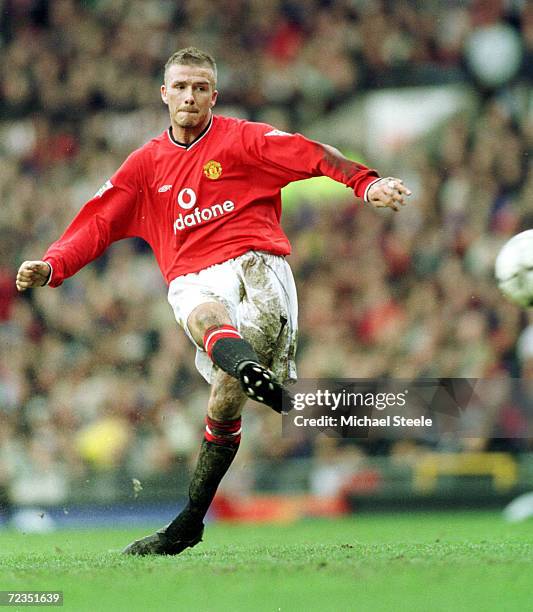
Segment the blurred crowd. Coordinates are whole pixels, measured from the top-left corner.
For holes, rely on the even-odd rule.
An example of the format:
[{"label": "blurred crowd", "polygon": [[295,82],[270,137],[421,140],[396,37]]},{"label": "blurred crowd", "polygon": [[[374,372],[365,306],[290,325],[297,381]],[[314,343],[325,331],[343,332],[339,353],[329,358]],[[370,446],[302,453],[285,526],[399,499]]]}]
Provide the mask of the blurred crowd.
[{"label": "blurred crowd", "polygon": [[[68,494],[69,482],[120,468],[136,479],[186,469],[194,459],[202,433],[208,388],[194,368],[192,346],[174,321],[154,258],[145,243],[133,240],[119,243],[60,288],[17,294],[13,282],[20,262],[40,257],[82,205],[114,171],[131,150],[167,126],[158,96],[161,67],[171,52],[192,42],[213,52],[219,62],[219,86],[225,108],[255,119],[279,118],[278,127],[301,128],[309,118],[330,110],[356,90],[371,88],[399,74],[396,69],[430,68],[438,83],[440,73],[467,79],[461,50],[470,31],[485,20],[504,20],[520,31],[528,50],[533,42],[533,14],[528,3],[472,2],[368,2],[364,0],[279,2],[209,1],[4,0],[1,4],[2,39],[0,153],[0,506],[3,484],[16,502],[61,502]],[[399,214],[369,209],[349,196],[318,208],[304,201],[283,219],[294,250],[290,258],[299,291],[300,314],[299,377],[438,377],[507,378],[533,375],[533,335],[525,313],[501,298],[493,278],[493,261],[499,247],[514,233],[532,227],[533,177],[529,155],[533,137],[530,97],[524,105],[511,91],[481,91],[476,117],[460,114],[406,155],[405,167],[417,188],[412,203]],[[420,445],[357,446],[327,441],[288,440],[281,437],[279,416],[251,402],[245,414],[243,444],[237,461],[242,465],[304,456],[316,461],[315,482],[320,491],[357,467],[366,453],[384,452],[411,457],[420,452]],[[515,450],[526,450],[525,421],[510,402],[493,416],[482,439],[455,442],[457,448],[489,449],[497,437],[507,436]],[[260,486],[261,476],[250,471],[249,483],[239,474],[234,487]]]},{"label": "blurred crowd", "polygon": [[531,69],[533,53],[533,8],[524,0],[421,1],[409,0],[167,0],[1,0],[2,64],[1,68],[0,107],[5,116],[26,116],[33,113],[44,113],[71,124],[93,111],[114,109],[123,111],[158,106],[156,95],[165,61],[177,49],[192,44],[210,51],[217,59],[222,104],[244,108],[248,117],[259,120],[275,116],[296,128],[330,109],[357,90],[392,85],[463,78],[473,69],[463,52],[478,31],[496,26],[506,26],[519,38],[524,49],[523,72]]}]

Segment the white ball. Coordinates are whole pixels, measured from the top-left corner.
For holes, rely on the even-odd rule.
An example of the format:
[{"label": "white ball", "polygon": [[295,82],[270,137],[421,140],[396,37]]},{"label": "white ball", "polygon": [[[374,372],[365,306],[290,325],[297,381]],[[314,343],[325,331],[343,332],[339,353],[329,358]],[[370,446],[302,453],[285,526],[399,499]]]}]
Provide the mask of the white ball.
[{"label": "white ball", "polygon": [[504,244],[496,259],[495,266],[495,275],[500,289],[505,296],[514,303],[526,308],[533,306],[533,230],[527,230],[516,235]]}]

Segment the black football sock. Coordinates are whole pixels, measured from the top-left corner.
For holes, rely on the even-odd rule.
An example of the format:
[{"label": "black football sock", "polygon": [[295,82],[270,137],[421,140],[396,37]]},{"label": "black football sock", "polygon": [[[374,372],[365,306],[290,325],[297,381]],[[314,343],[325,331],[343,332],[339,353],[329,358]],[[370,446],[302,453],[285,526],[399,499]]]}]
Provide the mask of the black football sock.
[{"label": "black football sock", "polygon": [[214,497],[221,480],[229,468],[239,447],[241,430],[241,418],[229,421],[219,421],[206,417],[206,430],[195,470],[189,488],[189,500],[187,506],[170,524],[164,532],[173,540],[184,538],[193,535],[200,529],[204,518]]},{"label": "black football sock", "polygon": [[226,325],[209,328],[204,335],[204,346],[207,353],[213,362],[221,369],[236,378],[239,378],[239,365],[245,362],[252,362],[259,363],[259,357],[249,342],[242,338],[239,332],[232,326]]},{"label": "black football sock", "polygon": [[229,325],[210,327],[204,334],[204,346],[208,355],[215,364],[240,382],[242,390],[249,398],[262,403],[270,407],[278,413],[286,413],[292,409],[293,405],[292,398],[286,389],[260,361],[253,347],[245,340],[241,336],[237,329]]}]

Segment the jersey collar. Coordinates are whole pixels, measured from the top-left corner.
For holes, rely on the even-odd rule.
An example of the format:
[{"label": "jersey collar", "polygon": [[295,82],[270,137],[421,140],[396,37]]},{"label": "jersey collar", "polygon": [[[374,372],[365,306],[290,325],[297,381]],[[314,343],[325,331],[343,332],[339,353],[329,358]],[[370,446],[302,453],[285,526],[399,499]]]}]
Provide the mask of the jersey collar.
[{"label": "jersey collar", "polygon": [[178,142],[173,136],[171,126],[167,129],[167,133],[169,140],[173,145],[178,147],[182,149],[189,150],[205,137],[211,128],[213,121],[213,115],[211,115],[208,125],[204,129],[197,137],[195,140],[188,144]]}]

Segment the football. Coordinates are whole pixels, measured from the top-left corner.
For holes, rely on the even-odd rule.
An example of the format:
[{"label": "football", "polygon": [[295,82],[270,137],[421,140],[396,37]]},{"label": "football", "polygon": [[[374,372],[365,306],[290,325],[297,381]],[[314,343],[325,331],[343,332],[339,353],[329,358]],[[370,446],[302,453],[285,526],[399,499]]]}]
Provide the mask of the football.
[{"label": "football", "polygon": [[533,229],[517,234],[504,244],[497,256],[495,264],[495,274],[500,290],[508,299],[522,307],[533,307]]}]

